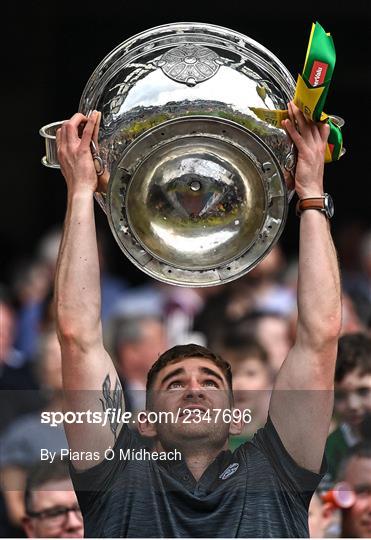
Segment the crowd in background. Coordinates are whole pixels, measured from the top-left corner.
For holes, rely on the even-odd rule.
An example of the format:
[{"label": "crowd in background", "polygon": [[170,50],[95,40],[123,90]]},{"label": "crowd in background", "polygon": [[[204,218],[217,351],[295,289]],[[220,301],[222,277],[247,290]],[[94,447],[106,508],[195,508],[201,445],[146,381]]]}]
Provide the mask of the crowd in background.
[{"label": "crowd in background", "polygon": [[[145,388],[147,372],[160,353],[176,344],[195,343],[207,346],[231,363],[236,408],[252,410],[251,421],[240,435],[230,439],[231,450],[250,438],[266,421],[270,396],[276,375],[294,341],[297,316],[297,260],[288,260],[280,246],[276,245],[267,257],[247,275],[232,283],[210,288],[180,288],[147,279],[141,286],[130,286],[126,278],[111,274],[107,268],[102,242],[99,242],[101,267],[102,313],[105,344],[115,363],[125,391],[127,409],[134,413],[145,408]],[[56,537],[67,531],[76,536],[83,535],[81,517],[65,463],[46,471],[40,464],[40,448],[56,451],[68,447],[62,424],[58,428],[40,424],[40,411],[62,411],[61,353],[55,329],[53,302],[53,285],[61,232],[54,229],[41,240],[32,260],[17,265],[12,282],[0,287],[0,466],[1,482],[0,505],[0,536],[23,536]],[[334,413],[326,450],[329,471],[313,497],[309,512],[311,537],[369,537],[371,528],[371,230],[355,231],[349,226],[336,240],[342,276],[343,298],[343,322],[336,368]],[[48,495],[41,487],[48,485]]]}]

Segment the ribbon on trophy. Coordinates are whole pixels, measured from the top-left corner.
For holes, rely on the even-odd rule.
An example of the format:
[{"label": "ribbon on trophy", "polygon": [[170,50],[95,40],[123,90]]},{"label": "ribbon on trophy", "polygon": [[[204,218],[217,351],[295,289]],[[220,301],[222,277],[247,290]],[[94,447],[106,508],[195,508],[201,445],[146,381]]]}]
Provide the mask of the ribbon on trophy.
[{"label": "ribbon on trophy", "polygon": [[[330,129],[325,155],[325,163],[338,160],[344,154],[343,141],[341,130],[342,120],[334,116],[327,115],[323,110],[333,73],[336,60],[336,53],[331,33],[327,33],[317,21],[312,27],[307,51],[302,75],[298,75],[294,98],[294,102],[305,115],[316,122],[328,122]],[[258,117],[275,126],[280,126],[282,120],[288,118],[288,112],[284,110],[270,110],[250,107]]]}]

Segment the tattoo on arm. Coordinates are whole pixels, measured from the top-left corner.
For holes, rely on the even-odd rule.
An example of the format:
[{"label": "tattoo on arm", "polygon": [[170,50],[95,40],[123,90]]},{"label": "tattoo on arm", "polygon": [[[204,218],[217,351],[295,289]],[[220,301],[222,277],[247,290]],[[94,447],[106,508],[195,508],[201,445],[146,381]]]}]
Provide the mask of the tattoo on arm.
[{"label": "tattoo on arm", "polygon": [[107,409],[111,409],[112,413],[109,417],[110,428],[114,436],[114,440],[116,441],[117,435],[117,430],[119,423],[117,417],[121,415],[122,401],[122,397],[123,393],[121,385],[117,377],[114,389],[111,396],[111,381],[108,373],[102,385],[102,391],[104,400],[100,398],[104,413]]}]

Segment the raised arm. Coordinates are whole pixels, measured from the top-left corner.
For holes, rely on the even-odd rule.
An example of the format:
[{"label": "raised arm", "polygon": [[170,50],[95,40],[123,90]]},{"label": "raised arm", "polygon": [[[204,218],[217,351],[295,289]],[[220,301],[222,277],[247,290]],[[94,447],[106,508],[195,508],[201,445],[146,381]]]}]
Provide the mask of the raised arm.
[{"label": "raised arm", "polygon": [[[99,122],[99,113],[93,113],[89,118],[77,113],[57,131],[58,158],[67,184],[68,195],[67,210],[57,268],[55,289],[57,329],[62,351],[62,362],[63,384],[66,398],[65,409],[69,411],[98,411],[102,413],[105,408],[114,407],[123,409],[122,390],[117,374],[111,359],[104,349],[100,316],[100,277],[94,213],[94,204],[93,195],[97,187],[97,177],[90,149],[90,143]],[[88,423],[84,416],[84,423],[65,423],[65,429],[71,450],[80,452],[94,451],[99,452],[100,459],[104,459],[104,450],[113,445],[121,426],[108,423],[104,428],[100,424]],[[90,467],[98,462],[81,459],[73,462],[76,467],[82,469]],[[78,131],[85,124],[81,139]]]},{"label": "raised arm", "polygon": [[[319,472],[333,408],[333,383],[338,339],[341,323],[341,297],[339,273],[336,252],[331,238],[329,222],[325,214],[315,209],[304,210],[300,219],[299,273],[298,286],[298,323],[295,343],[278,374],[270,405],[270,416],[287,450],[299,465],[315,472]],[[329,129],[327,125],[317,125],[307,120],[294,104],[289,104],[290,119],[283,124],[298,149],[298,160],[295,178],[295,189],[300,199],[323,196],[323,181],[324,155]],[[295,128],[294,122],[296,120],[299,132]]]}]

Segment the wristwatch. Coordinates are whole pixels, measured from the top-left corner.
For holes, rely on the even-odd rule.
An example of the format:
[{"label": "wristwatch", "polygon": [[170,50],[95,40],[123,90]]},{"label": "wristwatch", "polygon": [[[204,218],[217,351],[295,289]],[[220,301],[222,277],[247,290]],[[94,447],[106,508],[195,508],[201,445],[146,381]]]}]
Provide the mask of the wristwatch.
[{"label": "wristwatch", "polygon": [[320,211],[324,213],[328,219],[332,218],[334,214],[334,205],[332,197],[326,193],[322,196],[299,199],[296,206],[296,214],[299,218],[303,211],[309,209],[315,209]]}]

